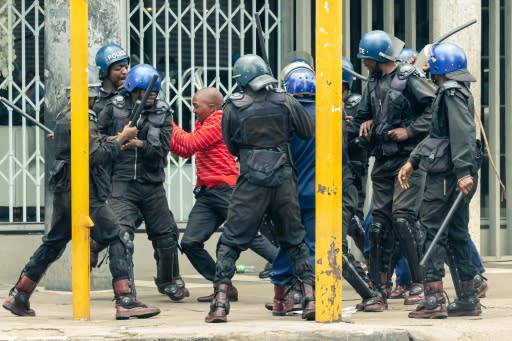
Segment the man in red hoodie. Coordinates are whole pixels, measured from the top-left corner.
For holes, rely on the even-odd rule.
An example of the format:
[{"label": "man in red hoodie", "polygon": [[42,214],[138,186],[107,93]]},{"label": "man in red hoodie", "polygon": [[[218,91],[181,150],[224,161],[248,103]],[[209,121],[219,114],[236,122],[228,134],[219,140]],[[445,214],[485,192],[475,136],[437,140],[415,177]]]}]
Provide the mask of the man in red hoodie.
[{"label": "man in red hoodie", "polygon": [[[229,152],[223,141],[221,125],[223,96],[218,89],[209,87],[197,91],[192,98],[193,111],[197,119],[194,131],[189,133],[173,123],[173,132],[170,146],[171,152],[185,158],[191,158],[195,153],[197,177],[196,184],[194,191],[196,201],[190,213],[186,229],[181,242],[181,247],[196,270],[209,281],[213,281],[215,274],[215,262],[208,252],[204,249],[204,244],[226,219],[231,194],[240,172],[236,160]],[[276,247],[267,239],[259,233],[251,244],[251,249],[271,263],[276,255]],[[229,290],[230,301],[237,301],[238,293],[235,287],[231,286]],[[201,302],[210,302],[213,298],[213,294],[197,298]]]}]

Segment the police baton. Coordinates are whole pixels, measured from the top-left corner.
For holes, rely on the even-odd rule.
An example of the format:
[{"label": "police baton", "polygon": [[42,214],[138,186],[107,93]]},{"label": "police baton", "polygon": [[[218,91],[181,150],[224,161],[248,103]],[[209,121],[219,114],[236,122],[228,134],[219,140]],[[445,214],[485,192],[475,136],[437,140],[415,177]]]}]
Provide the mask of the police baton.
[{"label": "police baton", "polygon": [[368,81],[368,78],[354,71],[347,66],[343,65],[342,66],[343,70],[347,71],[355,77],[363,81]]},{"label": "police baton", "polygon": [[5,98],[0,96],[0,101],[7,107],[20,114],[37,126],[49,134],[53,134],[53,131],[43,124],[38,121],[34,118],[12,103]]},{"label": "police baton", "polygon": [[131,127],[135,126],[136,123],[140,117],[145,104],[145,103],[149,97],[150,93],[152,92],[154,88],[159,75],[155,73],[152,77],[148,86],[141,100],[137,100],[130,116],[129,125]]},{"label": "police baton", "polygon": [[258,13],[254,13],[254,18],[256,23],[258,40],[261,52],[262,57],[266,64],[271,76],[273,76],[272,70],[270,66],[268,57],[265,46],[265,42],[261,23]]},{"label": "police baton", "polygon": [[429,258],[430,258],[434,248],[444,231],[447,227],[455,211],[464,197],[464,193],[460,191],[455,200],[448,213],[431,243],[431,244],[421,260],[420,265],[422,267],[424,267]]},{"label": "police baton", "polygon": [[456,33],[476,23],[477,21],[475,18],[453,29],[442,36],[432,43],[424,46],[422,50],[418,54],[414,66],[415,66],[421,69],[423,65],[427,63],[431,56],[432,50],[433,45],[437,44],[445,40]]}]

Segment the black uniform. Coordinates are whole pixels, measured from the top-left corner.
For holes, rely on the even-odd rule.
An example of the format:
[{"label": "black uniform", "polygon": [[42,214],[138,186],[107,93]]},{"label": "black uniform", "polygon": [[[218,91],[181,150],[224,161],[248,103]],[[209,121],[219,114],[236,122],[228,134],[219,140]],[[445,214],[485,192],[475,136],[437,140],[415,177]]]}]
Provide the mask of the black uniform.
[{"label": "black uniform", "polygon": [[424,169],[427,173],[424,197],[420,211],[420,222],[427,230],[425,249],[429,247],[435,235],[457,195],[457,181],[465,176],[473,176],[474,184],[471,192],[458,207],[447,229],[435,247],[434,251],[426,266],[425,281],[429,282],[440,281],[445,274],[444,264],[447,248],[453,253],[453,258],[461,281],[467,281],[473,279],[477,271],[471,259],[468,243],[470,237],[468,232],[469,214],[469,203],[476,190],[477,179],[479,164],[478,157],[479,153],[475,136],[476,129],[473,114],[473,97],[465,85],[454,80],[448,80],[439,89],[433,107],[432,129],[428,137],[420,143],[410,156],[410,160],[414,166]]},{"label": "black uniform", "polygon": [[[117,216],[122,229],[130,234],[133,241],[133,233],[140,222],[139,213],[143,215],[147,234],[153,245],[155,251],[154,255],[157,262],[157,276],[156,280],[159,291],[168,295],[174,300],[177,290],[184,288],[184,284],[179,274],[177,247],[178,231],[177,226],[170,211],[163,185],[171,132],[172,111],[164,102],[157,100],[151,109],[145,109],[137,123],[138,131],[138,139],[143,141],[144,145],[140,148],[133,148],[122,151],[115,160],[112,167],[112,195],[109,201],[110,205]],[[132,107],[129,93],[123,92],[111,98],[100,114],[98,124],[100,132],[107,136],[114,136],[121,131],[128,122]]]},{"label": "black uniform", "polygon": [[305,140],[314,136],[314,128],[310,116],[299,102],[280,90],[263,90],[256,93],[247,88],[246,93],[238,93],[232,96],[225,105],[222,124],[224,141],[230,152],[239,158],[241,171],[234,191],[232,195],[227,220],[217,246],[217,263],[214,285],[225,284],[230,285],[235,269],[235,263],[241,251],[246,250],[257,233],[264,215],[266,211],[276,226],[276,238],[284,251],[292,262],[294,274],[305,283],[314,286],[314,279],[308,257],[308,250],[304,242],[305,229],[301,222],[297,191],[297,183],[288,142],[294,133]]},{"label": "black uniform", "polygon": [[[96,227],[91,230],[91,236],[105,245],[109,245],[110,269],[114,282],[123,279],[130,279],[131,259],[131,254],[122,240],[119,227],[112,212],[105,202],[109,194],[110,184],[110,175],[104,167],[110,163],[120,152],[120,142],[103,140],[99,138],[96,125],[96,116],[93,111],[89,111],[90,149],[90,215]],[[55,132],[55,164],[50,174],[49,183],[49,190],[54,193],[52,222],[49,231],[43,238],[43,243],[35,252],[23,270],[23,273],[37,284],[51,263],[59,258],[71,238],[71,218],[70,149],[71,145],[70,134],[70,110],[69,107],[57,116]]]},{"label": "black uniform", "polygon": [[[347,122],[346,127],[347,133],[347,153],[349,157],[350,172],[352,173],[353,185],[356,186],[344,195],[343,200],[343,206],[350,206],[354,213],[347,217],[347,222],[346,226],[347,234],[352,237],[360,251],[364,252],[364,244],[365,234],[363,226],[364,216],[363,210],[366,197],[366,186],[370,152],[368,142],[363,138],[359,136],[359,126],[351,122]],[[352,93],[344,100],[343,111],[344,117],[349,116],[356,117],[358,107],[361,100],[361,95]],[[354,191],[358,193],[356,198]],[[345,220],[345,211],[344,213],[344,222]]]},{"label": "black uniform", "polygon": [[[390,231],[394,230],[400,241],[402,252],[408,260],[412,276],[413,282],[418,283],[422,280],[419,267],[419,258],[415,227],[419,204],[419,198],[426,174],[421,171],[415,171],[410,178],[411,188],[405,191],[400,188],[396,176],[400,168],[406,161],[410,152],[429,132],[431,119],[430,106],[435,96],[435,87],[421,75],[416,68],[408,64],[399,64],[393,72],[370,79],[364,92],[354,122],[360,124],[368,120],[373,120],[371,135],[371,151],[375,158],[375,162],[371,176],[373,185],[373,223],[369,230],[370,244],[370,277],[379,286],[385,286],[381,279],[388,271],[394,240]],[[390,139],[386,133],[394,128],[406,128],[409,138],[405,141],[398,143]],[[380,290],[385,291],[384,287]]]}]

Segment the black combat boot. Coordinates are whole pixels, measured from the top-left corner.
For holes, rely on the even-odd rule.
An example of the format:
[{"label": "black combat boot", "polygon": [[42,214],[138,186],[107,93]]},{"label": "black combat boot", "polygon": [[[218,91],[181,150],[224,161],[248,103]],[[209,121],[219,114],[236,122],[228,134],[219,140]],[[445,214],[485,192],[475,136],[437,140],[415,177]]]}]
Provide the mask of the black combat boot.
[{"label": "black combat boot", "polygon": [[210,306],[210,311],[205,318],[205,322],[210,323],[220,323],[227,322],[227,316],[229,313],[230,308],[228,294],[229,288],[229,284],[219,284],[215,291],[215,297]]},{"label": "black combat boot", "polygon": [[136,299],[132,291],[129,278],[113,282],[113,286],[115,297],[116,316],[116,320],[124,320],[132,317],[137,318],[148,318],[160,314],[160,309],[156,307],[149,307]]},{"label": "black combat boot", "polygon": [[448,316],[477,316],[481,315],[481,307],[479,299],[477,297],[477,292],[474,286],[474,280],[473,279],[461,282],[462,286],[462,292],[461,297],[456,298],[448,307]]},{"label": "black combat boot", "polygon": [[10,290],[9,295],[3,304],[3,307],[11,312],[12,314],[20,316],[35,316],[35,311],[30,308],[30,304],[29,299],[38,283],[33,281],[26,276],[22,275],[14,287]]},{"label": "black combat boot", "polygon": [[178,256],[176,247],[172,247],[168,248],[159,248],[155,249],[157,262],[157,276],[154,280],[159,292],[166,295],[173,301],[180,301],[190,296],[190,291],[185,287],[185,283],[180,275],[179,270]]},{"label": "black combat boot", "polygon": [[446,308],[446,303],[445,299],[443,295],[443,285],[442,281],[437,281],[433,282],[427,282],[425,289],[425,300],[418,304],[415,311],[410,312],[408,315],[409,318],[438,319],[446,318],[448,315]]}]

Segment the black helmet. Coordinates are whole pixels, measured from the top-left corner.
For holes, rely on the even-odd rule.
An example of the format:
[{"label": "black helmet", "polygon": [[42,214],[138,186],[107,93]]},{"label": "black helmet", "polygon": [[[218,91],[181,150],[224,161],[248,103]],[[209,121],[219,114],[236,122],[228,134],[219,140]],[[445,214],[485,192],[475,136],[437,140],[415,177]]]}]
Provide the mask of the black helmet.
[{"label": "black helmet", "polygon": [[249,54],[241,57],[235,62],[233,69],[233,76],[232,76],[241,87],[245,88],[251,80],[257,77],[262,75],[266,75],[270,76],[270,73],[266,63],[260,56],[253,54]]}]

